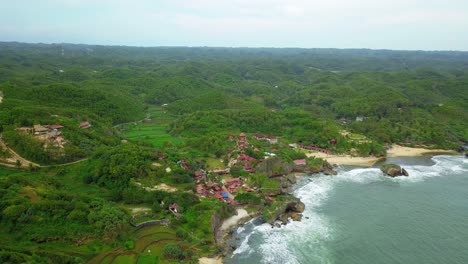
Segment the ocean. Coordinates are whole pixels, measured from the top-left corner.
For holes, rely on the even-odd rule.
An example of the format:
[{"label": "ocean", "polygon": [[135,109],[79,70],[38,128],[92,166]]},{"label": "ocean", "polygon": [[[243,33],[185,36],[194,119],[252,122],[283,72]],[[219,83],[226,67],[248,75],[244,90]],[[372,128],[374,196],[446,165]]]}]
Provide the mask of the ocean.
[{"label": "ocean", "polygon": [[388,178],[384,176],[377,166],[371,168],[339,167],[337,176],[303,176],[296,186],[295,193],[306,205],[303,220],[299,222],[292,222],[280,228],[274,228],[258,219],[253,219],[237,229],[231,241],[236,247],[232,255],[225,258],[226,263],[305,263],[386,264],[403,263],[413,264],[468,263],[468,160],[462,156],[448,156],[391,158],[384,162],[401,164],[409,173],[409,177]]}]

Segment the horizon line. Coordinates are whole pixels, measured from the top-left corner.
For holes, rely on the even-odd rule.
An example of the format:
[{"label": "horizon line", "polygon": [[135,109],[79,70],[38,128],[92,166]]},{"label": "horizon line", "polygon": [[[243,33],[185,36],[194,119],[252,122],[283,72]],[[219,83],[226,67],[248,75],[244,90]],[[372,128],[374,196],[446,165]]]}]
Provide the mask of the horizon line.
[{"label": "horizon line", "polygon": [[237,49],[302,49],[306,50],[319,49],[350,50],[364,50],[387,51],[396,51],[419,52],[468,52],[468,49],[466,50],[446,49],[448,50],[426,49],[402,49],[380,48],[371,48],[363,47],[359,48],[353,47],[346,48],[326,47],[302,47],[286,46],[282,47],[268,46],[224,46],[196,45],[192,46],[188,45],[139,45],[117,44],[107,44],[85,43],[57,42],[28,42],[12,40],[0,40],[0,43],[15,43],[37,45],[76,45],[97,46],[120,47],[145,48],[214,48]]}]

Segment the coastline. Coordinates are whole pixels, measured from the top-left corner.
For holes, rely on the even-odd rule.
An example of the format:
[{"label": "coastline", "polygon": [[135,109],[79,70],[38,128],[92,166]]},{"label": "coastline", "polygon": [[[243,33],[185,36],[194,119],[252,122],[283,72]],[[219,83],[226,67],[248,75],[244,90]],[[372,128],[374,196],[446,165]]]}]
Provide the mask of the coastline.
[{"label": "coastline", "polygon": [[344,165],[361,166],[370,167],[377,163],[377,162],[381,161],[386,158],[384,157],[377,157],[373,156],[365,157],[355,157],[348,155],[337,155],[327,154],[319,152],[316,152],[312,153],[307,153],[306,156],[308,157],[312,157],[321,158],[325,160],[329,163],[333,165],[333,164],[340,165]]},{"label": "coastline", "polygon": [[[237,228],[246,222],[258,216],[257,214],[253,213],[248,213],[242,206],[237,209],[237,214],[225,219],[219,228],[219,230],[221,237],[220,239],[222,248],[226,246],[226,242],[230,237],[230,232],[233,228]],[[199,264],[222,264],[224,259],[223,255],[218,255],[213,257],[203,257],[199,258]]]},{"label": "coastline", "polygon": [[[453,150],[437,149],[415,148],[393,144],[385,157],[377,157],[373,156],[363,157],[355,157],[348,155],[334,155],[318,152],[310,153],[306,153],[306,157],[314,157],[321,158],[332,164],[341,165],[358,166],[371,167],[377,163],[391,157],[397,157],[420,156],[434,154],[434,155],[441,154],[457,154],[457,152]],[[243,208],[241,207],[237,209],[237,214],[223,221],[220,229],[222,245],[224,246],[229,236],[231,230],[237,227],[259,215],[250,214]],[[213,257],[203,257],[199,258],[199,264],[223,264],[224,258],[221,254]],[[296,174],[293,175],[300,178],[303,174]]]},{"label": "coastline", "polygon": [[307,157],[312,157],[321,158],[325,160],[331,164],[342,165],[361,166],[370,167],[383,160],[389,157],[403,157],[414,156],[445,154],[457,154],[457,152],[453,150],[439,149],[416,148],[412,147],[407,147],[395,144],[393,144],[387,151],[386,157],[377,157],[373,156],[363,157],[355,157],[348,155],[336,155],[323,153],[319,152],[309,153],[306,154]]},{"label": "coastline", "polygon": [[439,149],[416,148],[412,147],[407,147],[399,145],[393,144],[389,150],[387,150],[387,157],[396,157],[415,156],[419,156],[431,154],[457,154],[457,152],[453,150]]}]

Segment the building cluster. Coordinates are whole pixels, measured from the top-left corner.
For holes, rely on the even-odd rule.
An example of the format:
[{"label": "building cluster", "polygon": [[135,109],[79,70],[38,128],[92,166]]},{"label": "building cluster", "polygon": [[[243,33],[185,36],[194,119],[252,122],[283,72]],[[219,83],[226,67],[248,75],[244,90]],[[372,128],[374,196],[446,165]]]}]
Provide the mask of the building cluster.
[{"label": "building cluster", "polygon": [[[63,136],[62,131],[65,127],[60,124],[47,124],[43,125],[37,124],[32,127],[22,127],[15,129],[21,133],[29,134],[42,141],[45,142],[45,147],[52,146],[56,147],[63,148],[67,142]],[[91,124],[87,121],[80,124],[79,128],[85,129],[91,127]]]},{"label": "building cluster", "polygon": [[196,186],[196,190],[197,194],[203,197],[213,197],[223,202],[225,202],[229,204],[234,204],[234,201],[231,196],[226,189],[220,186],[220,184],[211,182],[212,181],[209,181],[203,184],[199,184]]}]

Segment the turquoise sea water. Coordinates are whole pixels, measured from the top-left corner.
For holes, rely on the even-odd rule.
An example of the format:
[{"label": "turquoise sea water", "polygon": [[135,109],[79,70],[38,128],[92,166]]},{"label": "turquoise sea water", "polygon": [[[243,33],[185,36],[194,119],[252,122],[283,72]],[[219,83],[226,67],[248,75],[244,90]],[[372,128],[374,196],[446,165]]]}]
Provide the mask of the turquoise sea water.
[{"label": "turquoise sea water", "polygon": [[259,219],[253,220],[238,229],[233,240],[237,248],[232,255],[224,259],[228,263],[342,263],[348,264],[405,263],[415,264],[420,263],[468,263],[468,159],[461,156],[438,156],[434,157],[393,159],[386,162],[398,162],[410,173],[409,177],[390,178],[384,177],[378,168],[362,168],[340,167],[338,176],[325,176],[303,177],[294,194],[306,204],[303,221],[290,223],[280,228],[273,228],[267,224],[262,224]]}]

